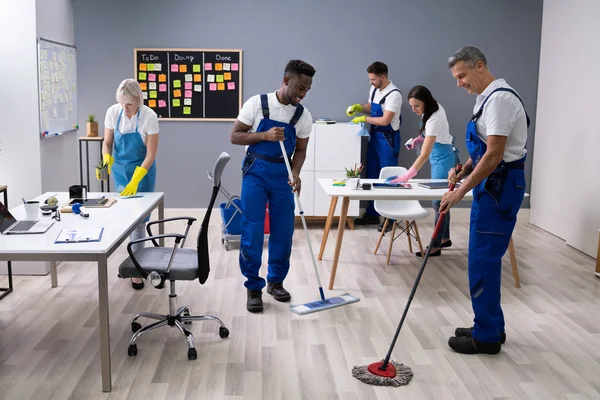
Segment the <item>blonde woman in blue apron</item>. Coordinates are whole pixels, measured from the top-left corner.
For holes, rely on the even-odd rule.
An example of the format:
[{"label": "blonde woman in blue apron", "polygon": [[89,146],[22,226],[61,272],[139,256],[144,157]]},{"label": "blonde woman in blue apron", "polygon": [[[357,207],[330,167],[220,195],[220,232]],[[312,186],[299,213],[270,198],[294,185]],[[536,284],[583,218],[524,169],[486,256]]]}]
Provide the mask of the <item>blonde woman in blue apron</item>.
[{"label": "blonde woman in blue apron", "polygon": [[[155,157],[157,152],[159,127],[157,115],[153,110],[143,104],[143,93],[139,84],[134,79],[125,79],[119,86],[116,93],[117,104],[110,107],[107,111],[105,121],[105,129],[103,149],[103,161],[109,165],[109,172],[113,177],[117,190],[121,196],[132,196],[139,192],[151,192],[155,191],[156,172]],[[141,223],[130,236],[130,241],[145,237],[145,223]],[[144,282],[138,278],[132,278],[132,287],[137,290],[144,288]],[[145,246],[141,243],[134,246],[133,251]]]},{"label": "blonde woman in blue apron", "polygon": [[[406,143],[407,148],[416,150],[419,155],[408,171],[401,177],[392,177],[391,181],[396,183],[405,182],[413,178],[429,158],[431,166],[431,179],[447,179],[449,171],[458,164],[458,154],[454,146],[454,139],[449,132],[449,126],[445,110],[433,97],[430,91],[425,86],[414,86],[408,94],[408,100],[413,112],[421,117],[419,135]],[[448,212],[444,219],[442,228],[437,237],[433,238],[430,256],[441,256],[441,248],[452,246],[450,235],[450,216]],[[439,217],[440,201],[432,201],[435,214],[435,225]],[[417,256],[422,257],[421,252],[416,252]]]}]

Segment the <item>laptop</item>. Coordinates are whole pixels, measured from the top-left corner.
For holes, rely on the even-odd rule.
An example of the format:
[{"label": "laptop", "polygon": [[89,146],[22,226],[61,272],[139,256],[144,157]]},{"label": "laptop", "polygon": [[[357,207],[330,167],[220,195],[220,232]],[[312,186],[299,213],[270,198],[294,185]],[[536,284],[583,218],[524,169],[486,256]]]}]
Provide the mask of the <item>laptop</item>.
[{"label": "laptop", "polygon": [[35,220],[37,221],[29,220],[17,221],[16,219],[4,205],[1,201],[0,204],[0,233],[5,234],[39,234],[44,233],[53,225],[54,221],[50,220]]}]

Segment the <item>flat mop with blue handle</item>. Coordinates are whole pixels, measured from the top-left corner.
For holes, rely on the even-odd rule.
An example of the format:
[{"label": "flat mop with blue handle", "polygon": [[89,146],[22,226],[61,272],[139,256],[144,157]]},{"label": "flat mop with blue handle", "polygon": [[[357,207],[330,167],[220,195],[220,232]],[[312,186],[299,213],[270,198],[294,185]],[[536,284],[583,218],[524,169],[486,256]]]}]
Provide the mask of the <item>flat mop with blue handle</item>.
[{"label": "flat mop with blue handle", "polygon": [[[297,191],[294,191],[295,199],[306,235],[310,253],[319,288],[320,300],[315,301],[303,304],[293,305],[290,306],[291,311],[297,314],[302,315],[325,310],[346,305],[351,303],[358,302],[360,299],[347,293],[337,297],[326,299],[324,293],[314,254],[312,247],[304,214]],[[294,182],[293,176],[283,141],[279,141],[280,145],[288,172],[290,182]]]}]

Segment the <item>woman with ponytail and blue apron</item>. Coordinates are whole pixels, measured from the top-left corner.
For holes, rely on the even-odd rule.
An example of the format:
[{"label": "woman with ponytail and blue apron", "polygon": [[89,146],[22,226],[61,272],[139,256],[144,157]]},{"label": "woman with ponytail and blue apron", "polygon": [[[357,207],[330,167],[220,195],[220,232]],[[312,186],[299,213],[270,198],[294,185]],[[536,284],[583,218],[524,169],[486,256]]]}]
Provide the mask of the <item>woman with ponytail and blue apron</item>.
[{"label": "woman with ponytail and blue apron", "polygon": [[454,183],[466,178],[460,187],[443,195],[439,212],[446,212],[463,198],[466,193],[473,189],[473,198],[470,221],[468,264],[469,288],[475,317],[473,327],[458,327],[447,343],[454,351],[465,354],[497,354],[506,340],[505,323],[500,299],[502,258],[507,250],[526,189],[524,170],[529,119],[519,95],[502,79],[496,79],[488,69],[486,58],[480,50],[474,47],[463,47],[448,60],[448,65],[459,87],[465,88],[469,94],[477,95],[476,104],[466,130],[466,144],[470,157],[458,175],[453,168],[448,175],[449,182]]},{"label": "woman with ponytail and blue apron", "polygon": [[[454,145],[454,139],[449,132],[449,126],[445,110],[433,97],[430,91],[425,86],[414,86],[408,94],[408,100],[413,112],[421,117],[419,135],[405,143],[408,149],[416,149],[418,157],[408,171],[403,176],[387,178],[393,183],[404,183],[413,178],[429,159],[431,167],[431,179],[447,179],[449,171],[458,164],[458,153]],[[448,212],[442,222],[443,226],[437,237],[433,238],[430,256],[441,256],[441,248],[449,247],[453,244],[450,239],[450,216]],[[435,214],[434,226],[436,225],[439,217],[440,201],[432,201]],[[416,252],[417,256],[422,257],[421,252]]]},{"label": "woman with ponytail and blue apron", "polygon": [[[132,196],[140,192],[151,192],[155,191],[156,173],[155,157],[157,152],[159,127],[157,115],[153,110],[143,104],[143,93],[139,84],[134,79],[125,79],[119,86],[116,93],[117,104],[110,107],[107,111],[105,121],[105,129],[103,149],[103,162],[109,166],[109,174],[112,174],[117,191],[123,197]],[[130,241],[145,237],[145,222],[138,225],[130,237]],[[144,283],[140,278],[132,278],[132,285],[135,290],[143,289]],[[133,246],[134,251],[145,246],[143,242]]]}]

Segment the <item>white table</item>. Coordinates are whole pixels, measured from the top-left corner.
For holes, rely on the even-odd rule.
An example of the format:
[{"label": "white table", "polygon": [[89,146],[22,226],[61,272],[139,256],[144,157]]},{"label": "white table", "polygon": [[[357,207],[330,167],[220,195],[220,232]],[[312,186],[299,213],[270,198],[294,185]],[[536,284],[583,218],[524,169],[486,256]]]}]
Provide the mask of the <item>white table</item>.
[{"label": "white table", "polygon": [[[44,234],[12,235],[0,235],[0,261],[50,261],[52,287],[57,286],[56,261],[97,261],[98,269],[99,316],[102,383],[103,392],[111,391],[111,374],[107,264],[107,259],[128,237],[135,227],[140,223],[158,206],[159,219],[164,219],[164,193],[157,193],[140,193],[144,197],[127,199],[119,199],[110,208],[88,208],[90,216],[87,220],[73,213],[61,213],[61,221],[55,221],[54,225]],[[53,243],[62,229],[79,229],[93,227],[105,227],[100,242],[57,244]],[[36,199],[42,202],[51,195],[56,195],[61,205],[68,202],[68,193],[46,193]],[[26,219],[23,203],[18,206],[10,210],[17,220]],[[103,195],[107,197],[117,197],[116,193],[89,193],[87,198],[97,198]],[[159,233],[164,234],[164,225],[159,223]],[[40,215],[40,219],[52,217]]]},{"label": "white table", "polygon": [[[372,188],[371,190],[351,189],[346,186],[333,186],[333,179],[327,179],[318,179],[318,183],[327,195],[331,197],[329,211],[324,232],[318,257],[321,261],[326,246],[339,196],[343,198],[340,216],[338,226],[338,232],[334,252],[329,284],[329,290],[333,289],[343,238],[347,216],[348,209],[350,200],[440,200],[447,189],[429,189],[419,186],[418,183],[433,181],[430,179],[414,179],[408,182],[412,185],[412,189],[398,189]],[[516,287],[520,288],[520,283],[513,240],[511,236],[508,248]],[[375,179],[361,179],[360,183],[367,183],[382,182],[385,180]],[[463,197],[463,201],[472,201],[473,197],[472,190]]]}]

